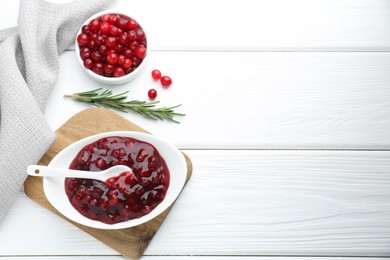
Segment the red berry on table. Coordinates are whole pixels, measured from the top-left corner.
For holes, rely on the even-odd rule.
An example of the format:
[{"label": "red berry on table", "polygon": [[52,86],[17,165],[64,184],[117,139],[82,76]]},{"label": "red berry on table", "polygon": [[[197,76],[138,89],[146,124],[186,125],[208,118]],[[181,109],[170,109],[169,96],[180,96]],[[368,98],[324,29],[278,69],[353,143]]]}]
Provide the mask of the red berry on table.
[{"label": "red berry on table", "polygon": [[155,89],[151,89],[148,91],[148,95],[150,99],[155,99],[157,95],[157,91]]},{"label": "red berry on table", "polygon": [[153,79],[158,80],[161,78],[161,72],[158,70],[156,69],[152,71],[151,74]]},{"label": "red berry on table", "polygon": [[146,54],[146,50],[147,51],[145,47],[146,46],[140,45],[136,47],[135,50],[135,56],[140,59],[141,59],[145,58]]},{"label": "red berry on table", "polygon": [[80,46],[86,46],[88,44],[89,40],[89,38],[87,34],[83,33],[82,32],[79,36],[78,34],[77,41]]},{"label": "red berry on table", "polygon": [[161,77],[160,81],[163,86],[165,87],[169,87],[172,83],[172,79],[168,76],[164,76],[162,77]]}]

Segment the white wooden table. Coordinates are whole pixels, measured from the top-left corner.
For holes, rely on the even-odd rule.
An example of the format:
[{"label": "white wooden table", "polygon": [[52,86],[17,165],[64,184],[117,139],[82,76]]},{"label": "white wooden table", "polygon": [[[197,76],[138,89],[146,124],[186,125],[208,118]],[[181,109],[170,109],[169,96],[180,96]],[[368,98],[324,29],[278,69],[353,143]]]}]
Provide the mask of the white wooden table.
[{"label": "white wooden table", "polygon": [[[152,260],[179,259],[270,259],[277,260],[316,259],[390,257],[390,1],[382,0],[240,0],[163,0],[116,0],[111,8],[133,13],[147,31],[152,56],[143,74],[131,83],[111,88],[116,91],[130,90],[130,98],[146,99],[149,88],[157,88],[162,105],[184,104],[178,111],[188,114],[179,124],[149,121],[135,114],[124,115],[130,120],[151,132],[173,143],[191,157],[194,165],[193,177],[147,249],[144,259]],[[27,198],[22,189],[0,227],[0,256],[15,259],[88,259],[122,259],[116,252]],[[45,115],[53,130],[88,106],[64,99],[62,95],[107,86],[94,82],[81,69],[71,48],[60,59],[60,77],[51,95]],[[16,25],[18,1],[6,1],[0,9],[0,29]],[[172,77],[175,83],[168,89],[163,89],[150,78],[150,71],[156,68]]]}]

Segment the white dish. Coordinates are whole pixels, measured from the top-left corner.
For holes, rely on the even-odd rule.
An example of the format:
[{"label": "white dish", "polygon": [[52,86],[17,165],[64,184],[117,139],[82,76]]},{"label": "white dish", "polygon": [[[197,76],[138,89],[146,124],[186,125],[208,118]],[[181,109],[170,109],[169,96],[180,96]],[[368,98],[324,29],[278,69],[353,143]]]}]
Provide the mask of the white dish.
[{"label": "white dish", "polygon": [[128,74],[121,77],[107,77],[97,74],[91,70],[84,67],[83,61],[80,55],[80,50],[79,46],[77,42],[77,37],[82,31],[82,26],[89,24],[92,19],[98,18],[105,14],[117,14],[130,17],[136,21],[142,26],[138,19],[134,18],[133,16],[119,11],[113,10],[106,10],[95,14],[85,21],[78,31],[76,36],[75,43],[75,52],[78,60],[82,68],[90,77],[99,82],[107,84],[116,85],[123,84],[130,81],[134,79],[138,76],[145,66],[149,57],[149,40],[144,28],[142,27],[145,33],[148,45],[146,55],[140,64],[135,70]]},{"label": "white dish", "polygon": [[110,136],[121,136],[134,138],[152,144],[158,151],[165,160],[170,173],[170,183],[164,200],[153,210],[148,214],[138,218],[114,224],[107,224],[87,218],[80,214],[70,203],[65,191],[64,178],[54,177],[56,178],[45,177],[43,181],[44,191],[47,198],[54,208],[55,208],[67,218],[83,225],[100,229],[119,229],[132,227],[146,222],[156,217],[167,209],[176,199],[184,186],[187,173],[187,165],[183,154],[174,146],[155,136],[144,133],[128,131],[119,131],[115,132],[108,132],[88,137],[74,143],[69,146],[56,155],[48,166],[63,168],[68,168],[72,161],[83,147],[102,138]]}]

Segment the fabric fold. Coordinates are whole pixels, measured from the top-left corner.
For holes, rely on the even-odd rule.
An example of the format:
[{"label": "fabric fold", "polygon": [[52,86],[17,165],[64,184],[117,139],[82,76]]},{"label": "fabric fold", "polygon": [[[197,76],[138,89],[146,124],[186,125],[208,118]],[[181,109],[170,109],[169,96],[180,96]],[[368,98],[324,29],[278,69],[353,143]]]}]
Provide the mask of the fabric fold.
[{"label": "fabric fold", "polygon": [[26,166],[37,163],[55,139],[55,135],[45,120],[44,115],[44,109],[48,98],[58,78],[59,68],[58,56],[74,43],[77,31],[81,25],[89,16],[106,8],[111,0],[78,0],[65,4],[58,4],[47,2],[43,0],[21,0],[20,3],[17,27],[0,31],[0,221],[2,220],[8,208],[20,189],[26,177]]}]

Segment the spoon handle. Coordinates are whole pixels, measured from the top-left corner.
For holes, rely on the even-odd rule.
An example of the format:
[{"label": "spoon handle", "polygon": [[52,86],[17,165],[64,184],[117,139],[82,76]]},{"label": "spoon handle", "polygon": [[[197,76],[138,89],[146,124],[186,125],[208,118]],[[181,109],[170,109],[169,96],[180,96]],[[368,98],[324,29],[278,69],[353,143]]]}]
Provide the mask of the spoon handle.
[{"label": "spoon handle", "polygon": [[73,170],[60,168],[56,168],[39,165],[32,165],[28,166],[27,171],[28,175],[32,176],[53,177],[64,177],[77,178],[96,179],[96,175],[94,174],[90,174],[92,173],[87,171]]}]

